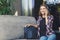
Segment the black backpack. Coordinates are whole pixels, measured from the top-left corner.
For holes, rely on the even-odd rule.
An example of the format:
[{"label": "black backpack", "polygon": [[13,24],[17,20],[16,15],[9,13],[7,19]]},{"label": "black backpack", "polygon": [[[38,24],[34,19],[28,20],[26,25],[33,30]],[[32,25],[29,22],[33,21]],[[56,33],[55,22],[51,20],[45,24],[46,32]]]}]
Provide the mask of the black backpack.
[{"label": "black backpack", "polygon": [[25,27],[24,30],[24,38],[29,39],[36,39],[37,38],[37,34],[38,30],[37,32],[38,29],[33,27],[33,26],[29,27]]}]

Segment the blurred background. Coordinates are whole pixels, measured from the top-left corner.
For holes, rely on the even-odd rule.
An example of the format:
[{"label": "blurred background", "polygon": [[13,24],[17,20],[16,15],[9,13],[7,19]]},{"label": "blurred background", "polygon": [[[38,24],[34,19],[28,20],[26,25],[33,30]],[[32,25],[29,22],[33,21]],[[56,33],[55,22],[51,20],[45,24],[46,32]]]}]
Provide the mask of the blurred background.
[{"label": "blurred background", "polygon": [[54,17],[54,21],[53,25],[54,29],[53,27],[54,30],[58,30],[58,27],[60,27],[60,0],[0,0],[0,15],[9,15],[22,16],[30,16],[35,17],[36,21],[37,19],[40,5],[43,3],[45,3],[49,8],[49,10]]},{"label": "blurred background", "polygon": [[[49,9],[51,13],[54,17],[55,21],[54,19],[54,25],[57,27],[54,29],[58,29],[57,28],[60,24],[59,25],[60,21],[59,22],[60,18],[60,0],[0,0],[0,15],[10,15],[23,16],[32,16],[36,18],[37,21],[37,19],[40,5],[44,2],[47,6],[48,4]],[[57,21],[57,19],[58,19],[58,20]]]}]

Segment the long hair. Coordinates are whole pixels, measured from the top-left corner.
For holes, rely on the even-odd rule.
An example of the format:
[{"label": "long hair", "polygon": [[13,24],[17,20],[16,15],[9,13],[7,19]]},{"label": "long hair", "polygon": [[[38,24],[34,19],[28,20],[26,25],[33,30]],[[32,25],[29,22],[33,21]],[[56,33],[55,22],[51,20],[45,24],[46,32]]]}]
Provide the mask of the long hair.
[{"label": "long hair", "polygon": [[[47,5],[43,4],[39,6],[42,7],[40,6],[44,6],[48,11],[48,12],[47,16],[51,15],[49,11],[49,9]],[[40,8],[39,9],[39,16],[43,17],[42,16],[42,15],[40,11]]]}]

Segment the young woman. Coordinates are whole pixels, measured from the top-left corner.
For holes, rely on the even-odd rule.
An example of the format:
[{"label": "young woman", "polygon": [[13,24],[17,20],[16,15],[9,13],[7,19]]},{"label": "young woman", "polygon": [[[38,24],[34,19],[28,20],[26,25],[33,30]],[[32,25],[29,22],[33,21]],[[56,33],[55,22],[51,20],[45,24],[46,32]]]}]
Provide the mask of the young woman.
[{"label": "young woman", "polygon": [[53,17],[50,13],[47,6],[43,4],[43,5],[40,6],[39,15],[37,22],[37,24],[27,24],[28,27],[32,26],[36,28],[38,28],[38,36],[40,36],[40,40],[56,40],[56,36],[55,33],[52,28],[53,26]]}]

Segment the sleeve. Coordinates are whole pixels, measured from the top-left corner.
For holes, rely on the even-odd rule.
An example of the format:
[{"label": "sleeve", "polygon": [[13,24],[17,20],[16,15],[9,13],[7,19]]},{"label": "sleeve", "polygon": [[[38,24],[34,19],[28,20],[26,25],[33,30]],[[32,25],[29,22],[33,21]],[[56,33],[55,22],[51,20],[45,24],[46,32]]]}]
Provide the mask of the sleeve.
[{"label": "sleeve", "polygon": [[54,20],[53,16],[51,14],[49,21],[50,24],[53,24],[53,20]]},{"label": "sleeve", "polygon": [[51,18],[52,24],[54,19],[54,18],[51,14]]},{"label": "sleeve", "polygon": [[40,24],[41,17],[39,16],[37,21],[37,25],[41,25]]},{"label": "sleeve", "polygon": [[54,18],[51,14],[49,22],[51,28],[53,26],[53,22]]},{"label": "sleeve", "polygon": [[[37,21],[37,22],[38,27],[40,24],[41,17],[39,17]],[[38,28],[38,35],[36,36],[40,36],[40,27],[39,27]]]},{"label": "sleeve", "polygon": [[53,23],[54,18],[53,18],[52,14],[49,18],[49,23]]},{"label": "sleeve", "polygon": [[50,23],[52,29],[53,26],[53,22],[54,18],[51,14],[51,20]]},{"label": "sleeve", "polygon": [[37,21],[37,25],[41,24],[40,23],[39,18]]},{"label": "sleeve", "polygon": [[48,26],[50,27],[47,27],[51,30],[49,31],[54,31],[52,30],[53,26],[53,21],[54,19],[52,15],[49,17],[49,21]]},{"label": "sleeve", "polygon": [[54,33],[53,28],[53,19],[54,19],[52,15],[50,16],[49,16],[47,28],[48,31],[49,29],[48,34],[50,34]]}]

